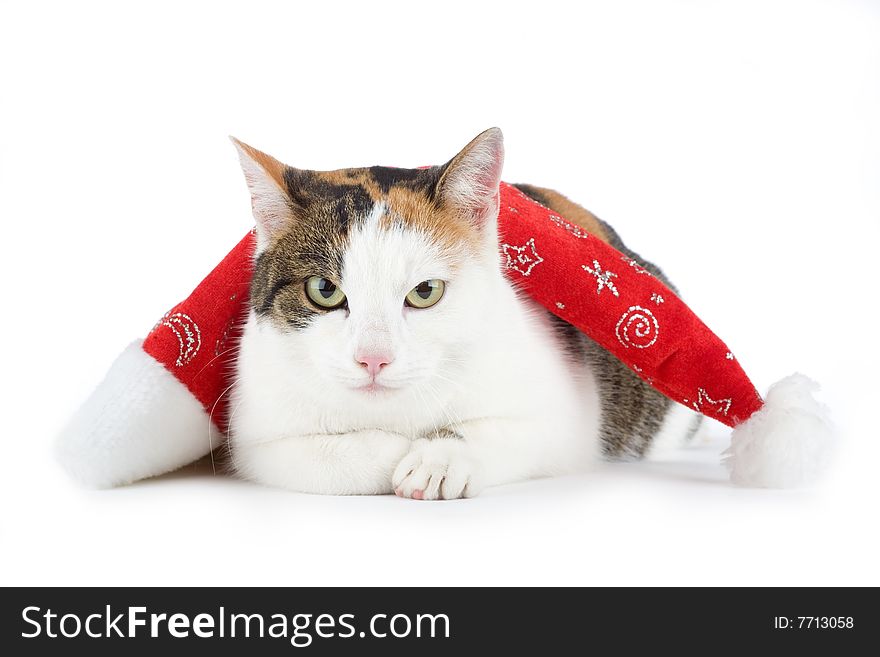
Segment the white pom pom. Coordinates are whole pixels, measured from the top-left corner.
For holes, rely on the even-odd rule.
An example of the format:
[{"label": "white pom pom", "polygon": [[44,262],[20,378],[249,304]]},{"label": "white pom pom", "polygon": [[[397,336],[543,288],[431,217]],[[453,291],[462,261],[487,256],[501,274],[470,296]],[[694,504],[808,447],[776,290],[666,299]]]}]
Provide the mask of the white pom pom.
[{"label": "white pom pom", "polygon": [[800,486],[815,480],[830,459],[834,441],[834,435],[827,408],[813,397],[812,393],[819,389],[819,385],[804,375],[794,374],[775,383],[769,390],[763,407],[733,430],[730,447],[725,453],[725,463],[735,484],[749,487],[784,488]]}]

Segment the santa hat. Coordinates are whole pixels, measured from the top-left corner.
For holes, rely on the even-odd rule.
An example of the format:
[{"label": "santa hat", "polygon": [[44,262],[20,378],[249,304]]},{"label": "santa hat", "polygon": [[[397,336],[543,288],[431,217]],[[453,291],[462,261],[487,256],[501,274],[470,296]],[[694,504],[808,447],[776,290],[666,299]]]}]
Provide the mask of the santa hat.
[{"label": "santa hat", "polygon": [[[629,366],[638,376],[671,399],[734,428],[725,461],[735,484],[763,487],[789,487],[811,481],[826,460],[832,433],[825,408],[811,396],[817,385],[799,374],[785,378],[770,388],[766,400],[761,397],[730,350],[673,291],[634,260],[509,185],[501,183],[498,224],[501,262],[509,279],[542,306],[578,328]],[[104,380],[76,414],[56,444],[62,462],[75,477],[92,486],[108,487],[171,471],[205,455],[223,440],[239,329],[247,311],[255,238],[252,230],[185,300],[164,314],[143,341],[135,341],[118,357]]]}]

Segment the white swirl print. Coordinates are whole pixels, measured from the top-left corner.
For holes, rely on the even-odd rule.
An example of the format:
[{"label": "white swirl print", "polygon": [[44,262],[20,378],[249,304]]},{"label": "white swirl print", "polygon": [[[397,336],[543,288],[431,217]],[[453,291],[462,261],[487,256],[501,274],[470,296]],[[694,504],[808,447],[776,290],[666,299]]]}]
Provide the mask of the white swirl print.
[{"label": "white swirl print", "polygon": [[181,367],[193,361],[201,346],[201,333],[199,327],[186,313],[166,314],[156,326],[168,327],[177,338],[179,343],[179,353],[174,366]]},{"label": "white swirl print", "polygon": [[635,305],[629,307],[627,311],[623,313],[616,326],[615,331],[616,337],[625,348],[632,348],[642,349],[650,347],[657,341],[659,334],[659,325],[656,318],[650,310],[641,306]]}]

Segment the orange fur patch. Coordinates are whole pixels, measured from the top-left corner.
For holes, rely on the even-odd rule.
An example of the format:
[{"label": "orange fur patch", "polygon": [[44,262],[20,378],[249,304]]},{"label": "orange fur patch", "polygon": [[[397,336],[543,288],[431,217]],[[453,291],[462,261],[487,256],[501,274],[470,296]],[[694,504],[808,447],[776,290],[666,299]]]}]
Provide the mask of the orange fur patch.
[{"label": "orange fur patch", "polygon": [[477,249],[480,243],[480,235],[465,219],[457,216],[450,210],[437,206],[419,192],[392,186],[385,199],[389,211],[384,220],[388,226],[397,218],[413,228],[432,236],[439,243],[450,250],[458,248]]},{"label": "orange fur patch", "polygon": [[370,175],[369,170],[364,168],[349,168],[329,171],[313,171],[311,172],[317,179],[334,186],[357,185],[363,187],[374,201],[381,200],[381,192],[378,186]]}]

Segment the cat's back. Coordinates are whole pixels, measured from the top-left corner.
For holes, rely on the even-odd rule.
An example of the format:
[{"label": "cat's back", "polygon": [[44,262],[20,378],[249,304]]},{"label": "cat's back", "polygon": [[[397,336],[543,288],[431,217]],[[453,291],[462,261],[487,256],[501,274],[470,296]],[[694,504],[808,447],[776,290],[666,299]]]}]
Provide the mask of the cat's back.
[{"label": "cat's back", "polygon": [[[557,330],[565,339],[568,349],[588,370],[595,381],[600,400],[602,420],[600,432],[605,454],[613,458],[640,457],[646,453],[658,437],[667,433],[674,427],[679,439],[684,439],[693,433],[699,424],[699,416],[684,407],[680,407],[643,381],[622,362],[583,333],[559,318],[551,316]],[[673,290],[678,291],[660,268],[627,247],[616,230],[591,212],[555,190],[527,184],[514,184],[521,192],[630,257]],[[680,425],[686,426],[684,432],[679,429]]]},{"label": "cat's back", "polygon": [[678,291],[660,268],[642,257],[627,246],[613,227],[582,206],[555,190],[524,183],[515,183],[515,187],[532,199],[563,217],[569,222],[577,225],[629,257],[633,259],[672,289]]}]

